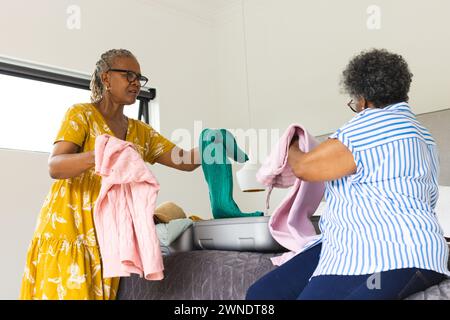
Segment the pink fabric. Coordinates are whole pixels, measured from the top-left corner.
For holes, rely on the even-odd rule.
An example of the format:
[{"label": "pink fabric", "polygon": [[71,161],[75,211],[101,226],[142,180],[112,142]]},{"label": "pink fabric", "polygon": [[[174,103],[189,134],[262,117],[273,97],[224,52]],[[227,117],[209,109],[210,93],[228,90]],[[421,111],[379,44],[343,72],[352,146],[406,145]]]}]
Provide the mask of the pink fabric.
[{"label": "pink fabric", "polygon": [[308,182],[298,179],[294,174],[287,162],[288,150],[293,137],[299,136],[299,149],[307,153],[319,144],[316,139],[312,136],[300,125],[291,124],[282,136],[277,147],[272,152],[258,171],[256,175],[257,180],[264,185],[269,187],[269,192],[267,198],[267,209],[268,207],[270,194],[273,187],[282,188],[287,188],[293,186],[293,188],[279,206],[274,210],[269,221],[269,229],[274,239],[279,243],[291,251],[278,256],[271,259],[274,265],[280,265],[287,261],[300,252],[311,241],[318,238],[313,225],[309,218],[312,216],[319,205],[324,193],[324,182]]},{"label": "pink fabric", "polygon": [[107,278],[111,277],[128,276],[132,273],[136,273],[148,280],[163,280],[163,268],[162,256],[153,217],[156,200],[159,189],[159,184],[154,176],[147,167],[140,155],[134,148],[133,144],[108,135],[101,135],[96,138],[95,145],[95,172],[102,176],[102,183],[99,195],[94,207],[94,221],[103,264],[103,277]]}]

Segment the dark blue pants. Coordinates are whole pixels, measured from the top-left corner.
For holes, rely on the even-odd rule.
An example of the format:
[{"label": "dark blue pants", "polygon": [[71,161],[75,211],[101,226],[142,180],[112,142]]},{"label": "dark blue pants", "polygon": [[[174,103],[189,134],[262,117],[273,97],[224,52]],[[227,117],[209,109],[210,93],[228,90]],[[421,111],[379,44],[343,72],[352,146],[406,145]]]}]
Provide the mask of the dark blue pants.
[{"label": "dark blue pants", "polygon": [[397,299],[403,299],[414,293],[418,292],[437,284],[446,279],[446,275],[428,270],[414,268],[400,269],[382,272],[371,275],[344,276],[338,275],[328,275],[316,276],[310,279],[318,263],[321,249],[321,243],[303,252],[264,276],[256,282],[247,290],[246,300],[340,300]]}]

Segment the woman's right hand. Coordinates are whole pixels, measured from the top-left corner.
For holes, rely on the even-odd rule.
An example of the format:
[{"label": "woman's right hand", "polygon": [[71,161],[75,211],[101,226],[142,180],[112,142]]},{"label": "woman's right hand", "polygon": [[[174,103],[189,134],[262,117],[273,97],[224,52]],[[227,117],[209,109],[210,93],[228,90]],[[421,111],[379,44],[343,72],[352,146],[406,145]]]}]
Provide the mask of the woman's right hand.
[{"label": "woman's right hand", "polygon": [[90,150],[92,151],[87,151],[88,155],[89,153],[89,157],[90,163],[93,165],[91,166],[95,166],[95,150]]}]

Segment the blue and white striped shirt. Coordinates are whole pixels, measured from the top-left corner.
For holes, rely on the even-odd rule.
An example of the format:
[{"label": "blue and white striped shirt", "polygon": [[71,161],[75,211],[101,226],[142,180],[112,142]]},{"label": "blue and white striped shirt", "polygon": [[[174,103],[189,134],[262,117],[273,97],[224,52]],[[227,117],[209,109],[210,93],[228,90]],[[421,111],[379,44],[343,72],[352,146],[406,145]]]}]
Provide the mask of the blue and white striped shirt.
[{"label": "blue and white striped shirt", "polygon": [[432,136],[416,119],[407,103],[397,103],[381,109],[366,109],[329,137],[339,139],[353,154],[357,169],[355,174],[327,182],[325,194],[327,205],[319,223],[322,234],[322,249],[320,259],[313,276],[330,274],[339,275],[360,275],[404,268],[420,268],[450,275],[447,266],[449,250],[434,211],[438,196],[438,174],[439,168],[437,146]]}]

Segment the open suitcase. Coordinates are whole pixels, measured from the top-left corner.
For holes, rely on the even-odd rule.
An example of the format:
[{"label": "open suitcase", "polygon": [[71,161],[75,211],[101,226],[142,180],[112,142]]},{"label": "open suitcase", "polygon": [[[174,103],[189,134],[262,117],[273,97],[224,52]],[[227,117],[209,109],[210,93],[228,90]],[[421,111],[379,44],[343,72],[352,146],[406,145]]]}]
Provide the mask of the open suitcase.
[{"label": "open suitcase", "polygon": [[[211,250],[245,251],[254,252],[283,252],[287,250],[276,242],[271,235],[268,226],[270,216],[263,216],[259,217],[246,217],[219,219],[214,219],[201,221],[197,221],[189,228],[175,241],[171,244],[170,248],[171,252],[177,252],[206,249]],[[311,220],[316,229],[316,232],[319,232],[318,226],[319,216],[312,216]]]},{"label": "open suitcase", "polygon": [[193,227],[194,245],[197,249],[222,250],[243,251],[272,252],[277,252],[286,251],[271,236],[268,226],[269,216],[263,216],[259,217],[245,217],[233,218],[217,219],[195,222]]}]

